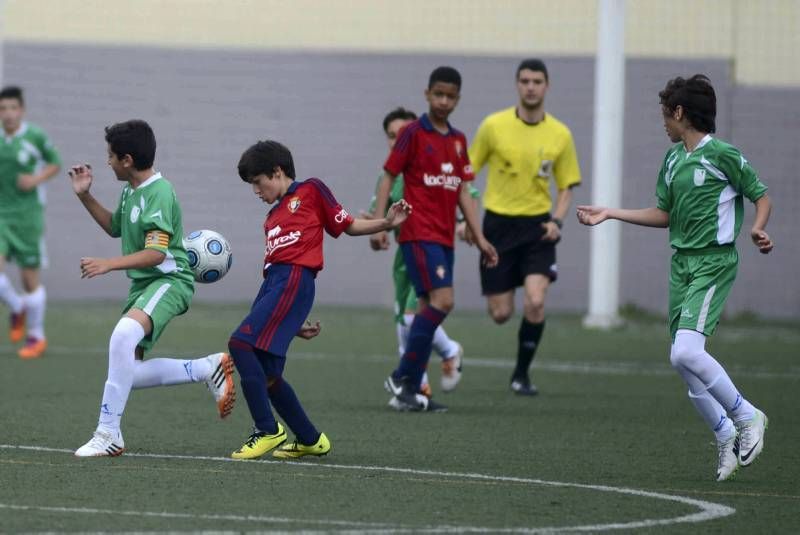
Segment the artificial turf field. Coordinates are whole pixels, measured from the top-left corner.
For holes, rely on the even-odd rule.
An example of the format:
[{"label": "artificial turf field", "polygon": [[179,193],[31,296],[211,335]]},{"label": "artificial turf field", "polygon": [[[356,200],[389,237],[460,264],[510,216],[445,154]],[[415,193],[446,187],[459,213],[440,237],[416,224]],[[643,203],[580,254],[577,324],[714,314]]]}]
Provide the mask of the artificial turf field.
[{"label": "artificial turf field", "polygon": [[[107,340],[120,312],[116,303],[55,303],[48,310],[49,352],[37,361],[20,361],[7,341],[0,345],[0,531],[158,531],[533,532],[626,530],[653,533],[791,533],[800,531],[800,452],[800,394],[800,325],[724,321],[708,347],[728,368],[737,384],[771,419],[764,452],[753,466],[740,470],[733,482],[715,483],[716,453],[711,436],[690,404],[679,378],[668,365],[668,337],[662,319],[630,318],[626,328],[606,333],[582,330],[578,316],[551,316],[534,367],[534,380],[542,392],[537,398],[517,398],[506,389],[515,350],[516,320],[498,328],[481,313],[455,312],[446,322],[447,331],[466,347],[464,378],[455,393],[436,397],[451,407],[447,414],[398,414],[387,407],[382,382],[395,363],[395,334],[388,310],[316,307],[311,318],[323,320],[323,333],[313,341],[296,340],[290,350],[285,377],[291,382],[313,421],[330,437],[334,448],[328,457],[290,462],[224,460],[248,437],[251,423],[241,391],[233,415],[221,422],[204,384],[133,391],[122,423],[127,452],[119,458],[76,459],[71,452],[92,436],[105,377]],[[197,304],[170,325],[151,356],[194,356],[220,351],[248,306]],[[430,367],[435,394],[438,389],[438,360],[434,355]]]}]

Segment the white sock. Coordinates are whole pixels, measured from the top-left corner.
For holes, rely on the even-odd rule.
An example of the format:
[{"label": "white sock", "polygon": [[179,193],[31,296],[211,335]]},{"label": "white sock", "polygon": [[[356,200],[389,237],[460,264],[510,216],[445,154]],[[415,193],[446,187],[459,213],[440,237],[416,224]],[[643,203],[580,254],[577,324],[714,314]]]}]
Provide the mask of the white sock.
[{"label": "white sock", "polygon": [[406,324],[397,323],[396,328],[398,343],[398,353],[401,358],[405,351],[406,343],[408,338],[409,328]]},{"label": "white sock", "polygon": [[136,321],[127,317],[122,317],[118,322],[112,333],[109,344],[108,376],[105,385],[98,424],[98,428],[108,432],[119,433],[120,427],[120,422],[132,386],[135,364],[135,351],[138,344],[144,337],[144,328]]},{"label": "white sock", "polygon": [[135,361],[132,388],[136,389],[201,382],[208,380],[215,369],[209,357],[191,360],[164,358],[158,358],[145,361]]},{"label": "white sock", "polygon": [[440,357],[444,359],[454,356],[458,350],[458,346],[456,342],[451,340],[441,325],[435,330],[432,344],[433,348]]},{"label": "white sock", "polygon": [[39,285],[37,289],[30,293],[22,295],[22,299],[26,313],[26,324],[28,336],[40,340],[45,338],[44,331],[44,323],[46,307],[46,292],[43,285]]},{"label": "white sock", "polygon": [[421,385],[424,385],[429,384],[429,381],[427,372],[423,372],[422,380],[421,381]]},{"label": "white sock", "polygon": [[704,348],[706,336],[701,333],[685,329],[681,329],[677,331],[670,358],[674,367],[683,366],[699,379],[705,387],[705,391],[713,397],[725,410],[728,415],[735,421],[751,418],[754,413],[754,407],[741,395],[724,369]]},{"label": "white sock", "polygon": [[0,299],[10,308],[13,313],[17,314],[21,312],[24,307],[22,299],[15,290],[8,277],[5,273],[0,273]]},{"label": "white sock", "polygon": [[688,395],[690,400],[709,428],[716,435],[718,440],[728,438],[732,430],[732,422],[727,416],[725,409],[708,393],[705,386],[702,381],[687,368],[678,364],[675,368],[687,384],[688,388]]}]

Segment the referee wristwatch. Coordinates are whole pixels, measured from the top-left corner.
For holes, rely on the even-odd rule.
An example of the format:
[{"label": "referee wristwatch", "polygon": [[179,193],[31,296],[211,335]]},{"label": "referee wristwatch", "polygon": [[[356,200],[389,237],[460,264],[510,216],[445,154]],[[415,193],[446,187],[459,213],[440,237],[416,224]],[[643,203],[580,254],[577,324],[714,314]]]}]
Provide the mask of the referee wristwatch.
[{"label": "referee wristwatch", "polygon": [[563,225],[563,221],[561,219],[553,217],[550,221],[556,224],[559,229],[562,229]]}]

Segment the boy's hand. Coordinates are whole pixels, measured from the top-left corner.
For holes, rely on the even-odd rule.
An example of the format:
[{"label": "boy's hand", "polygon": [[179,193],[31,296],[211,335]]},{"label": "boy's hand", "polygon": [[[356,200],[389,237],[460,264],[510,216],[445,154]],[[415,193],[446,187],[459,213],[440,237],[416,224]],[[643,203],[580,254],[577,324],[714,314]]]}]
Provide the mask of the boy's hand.
[{"label": "boy's hand", "polygon": [[85,257],[80,259],[81,278],[90,278],[107,273],[111,270],[107,259],[99,258]]},{"label": "boy's hand", "polygon": [[370,235],[369,239],[371,248],[376,251],[385,250],[389,248],[390,244],[389,240],[388,235],[385,231],[381,231],[374,234]]},{"label": "boy's hand", "polygon": [[313,325],[310,321],[306,320],[303,325],[297,333],[296,336],[306,339],[310,339],[315,337],[320,334],[321,330],[321,323],[317,320]]},{"label": "boy's hand", "polygon": [[475,242],[482,254],[481,259],[482,264],[489,268],[496,267],[499,261],[499,256],[496,250],[492,244],[482,236]]},{"label": "boy's hand", "polygon": [[40,183],[36,176],[28,174],[19,174],[17,181],[17,187],[22,191],[29,191],[34,189]]},{"label": "boy's hand", "polygon": [[771,239],[767,233],[763,230],[751,229],[751,238],[754,243],[762,254],[768,254],[773,249],[774,245]]},{"label": "boy's hand", "polygon": [[585,225],[592,226],[596,225],[608,219],[608,210],[606,207],[582,205],[577,207],[577,212],[576,210],[577,217],[580,223]]},{"label": "boy's hand", "polygon": [[390,228],[395,228],[404,222],[412,212],[412,206],[403,199],[401,199],[389,206],[385,219]]},{"label": "boy's hand", "polygon": [[68,174],[72,183],[73,190],[78,196],[89,192],[93,178],[91,166],[88,164],[80,164],[72,166]]},{"label": "boy's hand", "polygon": [[542,237],[542,241],[552,242],[556,242],[560,239],[561,235],[560,230],[558,226],[554,221],[548,221],[541,224],[544,231],[544,233]]}]

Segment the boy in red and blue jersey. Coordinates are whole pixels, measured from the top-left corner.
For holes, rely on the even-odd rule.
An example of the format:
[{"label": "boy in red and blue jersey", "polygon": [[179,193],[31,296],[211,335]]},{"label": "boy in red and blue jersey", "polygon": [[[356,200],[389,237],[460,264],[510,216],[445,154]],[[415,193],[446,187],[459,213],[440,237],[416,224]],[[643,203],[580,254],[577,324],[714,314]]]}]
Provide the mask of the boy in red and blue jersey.
[{"label": "boy in red and blue jersey", "polygon": [[[482,253],[484,262],[491,267],[497,264],[498,256],[493,246],[486,240],[478,223],[477,211],[469,191],[461,184],[475,179],[467,152],[467,143],[464,134],[452,127],[448,121],[460,98],[461,76],[453,67],[439,67],[431,73],[425,94],[430,111],[404,127],[384,166],[384,175],[377,191],[375,214],[384,213],[394,179],[402,173],[405,182],[404,199],[416,208],[401,229],[398,239],[407,269],[419,299],[418,310],[412,324],[405,353],[398,367],[385,381],[385,387],[393,396],[389,406],[402,411],[443,411],[447,408],[420,395],[421,381],[429,360],[434,332],[453,308],[452,272],[456,206],[460,207],[475,243]],[[371,238],[375,247],[382,247],[389,237],[382,231]]]},{"label": "boy in red and blue jersey", "polygon": [[[355,218],[344,209],[324,183],[316,177],[295,183],[295,170],[291,152],[279,142],[267,140],[259,142],[247,149],[239,160],[238,171],[241,179],[251,184],[256,195],[267,204],[276,203],[268,214],[264,226],[266,245],[264,264],[264,281],[249,313],[230,337],[229,346],[254,423],[254,430],[243,446],[232,454],[232,458],[247,459],[259,457],[272,450],[275,458],[296,458],[308,455],[326,455],[331,449],[330,440],[311,423],[290,385],[283,378],[287,349],[294,336],[310,339],[320,333],[319,321],[315,325],[305,322],[314,300],[316,275],[323,267],[323,231],[336,238],[344,232],[350,235],[365,235],[394,228],[406,220],[412,208],[403,200],[392,205],[384,218],[371,220]],[[273,417],[271,405],[296,437],[294,442],[285,445],[287,436],[283,426]]]}]

